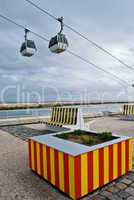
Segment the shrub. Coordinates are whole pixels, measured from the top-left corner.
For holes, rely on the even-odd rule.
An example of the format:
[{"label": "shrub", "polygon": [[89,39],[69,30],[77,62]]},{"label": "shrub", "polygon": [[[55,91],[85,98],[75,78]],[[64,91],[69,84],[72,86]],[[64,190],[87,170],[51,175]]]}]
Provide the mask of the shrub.
[{"label": "shrub", "polygon": [[111,132],[102,132],[102,133],[98,135],[99,139],[104,140],[104,141],[111,140],[113,137]]},{"label": "shrub", "polygon": [[64,133],[62,134],[56,134],[55,136],[62,139],[68,139],[69,136],[68,133]]},{"label": "shrub", "polygon": [[96,143],[94,138],[87,135],[83,135],[82,134],[81,139],[83,143],[83,144],[90,145],[94,145]]},{"label": "shrub", "polygon": [[84,132],[81,130],[76,130],[72,133],[76,135],[80,135]]}]

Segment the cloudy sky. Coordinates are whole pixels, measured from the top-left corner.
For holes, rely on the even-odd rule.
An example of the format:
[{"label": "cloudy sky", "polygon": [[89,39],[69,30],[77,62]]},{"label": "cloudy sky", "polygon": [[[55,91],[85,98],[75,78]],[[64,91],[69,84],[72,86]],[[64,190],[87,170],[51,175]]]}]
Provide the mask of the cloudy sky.
[{"label": "cloudy sky", "polygon": [[[132,88],[127,86],[124,88],[113,78],[65,52],[59,55],[55,55],[50,52],[48,48],[48,44],[44,41],[29,33],[29,38],[34,39],[38,50],[35,56],[28,58],[22,57],[19,52],[20,46],[24,39],[24,31],[18,27],[0,18],[0,101],[35,101],[70,99],[98,100],[119,99],[117,100],[127,99],[132,100],[134,96]],[[90,39],[101,45],[129,65],[134,65],[134,30],[133,15],[134,1],[132,0],[92,0],[79,1],[65,0],[31,0],[35,3],[54,14],[56,17],[64,16],[64,22],[70,25],[85,35]],[[59,23],[39,11],[24,0],[0,0],[0,13],[11,18],[18,23],[25,26],[30,29],[49,39],[59,31]],[[100,66],[106,70],[111,72],[128,82],[131,86],[134,80],[133,71],[126,68],[112,58],[95,48],[88,42],[66,28],[64,30],[69,42],[69,49]]]}]

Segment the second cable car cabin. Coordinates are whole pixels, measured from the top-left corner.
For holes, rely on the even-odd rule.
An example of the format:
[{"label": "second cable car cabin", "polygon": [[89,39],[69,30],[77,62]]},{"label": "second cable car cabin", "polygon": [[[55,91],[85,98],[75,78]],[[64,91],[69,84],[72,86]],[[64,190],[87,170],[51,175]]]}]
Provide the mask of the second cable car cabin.
[{"label": "second cable car cabin", "polygon": [[58,33],[55,37],[52,37],[49,43],[49,48],[51,51],[51,52],[55,53],[59,53],[63,52],[67,49],[68,45],[68,42],[64,34],[62,34]]},{"label": "second cable car cabin", "polygon": [[28,40],[27,37],[27,33],[30,31],[26,29],[25,30],[25,40],[22,44],[20,50],[21,55],[26,57],[30,57],[34,55],[36,51],[37,51],[36,46],[33,40]]},{"label": "second cable car cabin", "polygon": [[57,19],[61,24],[61,29],[59,33],[55,36],[51,38],[49,44],[49,49],[52,51],[50,52],[56,53],[57,53],[57,54],[65,51],[68,47],[69,46],[68,43],[66,36],[63,34],[62,35],[63,27],[63,17]]}]

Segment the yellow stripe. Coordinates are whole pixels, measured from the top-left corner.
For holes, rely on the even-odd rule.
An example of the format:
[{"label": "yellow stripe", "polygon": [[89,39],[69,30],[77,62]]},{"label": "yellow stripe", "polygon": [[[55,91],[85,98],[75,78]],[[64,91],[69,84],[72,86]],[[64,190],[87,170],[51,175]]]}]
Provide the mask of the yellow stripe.
[{"label": "yellow stripe", "polygon": [[129,105],[129,113],[131,116],[131,105]]},{"label": "yellow stripe", "polygon": [[124,105],[122,110],[122,114],[125,115],[125,105]]},{"label": "yellow stripe", "polygon": [[61,152],[58,153],[59,159],[59,182],[60,188],[64,193],[64,170],[63,157],[63,153]]},{"label": "yellow stripe", "polygon": [[81,157],[81,167],[82,165],[81,172],[81,196],[83,196],[88,193],[88,175],[87,160],[87,154],[82,154]]},{"label": "yellow stripe", "polygon": [[128,104],[128,116],[130,113],[130,106]]},{"label": "yellow stripe", "polygon": [[125,116],[126,110],[126,106],[124,104],[123,109],[123,113]]},{"label": "yellow stripe", "polygon": [[60,124],[62,124],[63,114],[63,108],[61,108],[61,115],[60,120]]},{"label": "yellow stripe", "polygon": [[76,108],[74,108],[73,111],[73,124],[75,124],[75,120],[76,112]]},{"label": "yellow stripe", "polygon": [[134,115],[134,106],[133,104],[132,111],[132,115]]},{"label": "yellow stripe", "polygon": [[132,151],[133,147],[132,143],[132,139],[129,139],[129,170],[132,170]]},{"label": "yellow stripe", "polygon": [[104,149],[104,184],[108,183],[109,181],[109,149],[110,148],[106,147]]},{"label": "yellow stripe", "polygon": [[66,108],[64,108],[64,115],[63,124],[65,124],[66,114]]},{"label": "yellow stripe", "polygon": [[67,108],[65,108],[64,119],[64,124],[66,124],[67,114]]},{"label": "yellow stripe", "polygon": [[61,107],[59,107],[58,116],[57,122],[59,123],[60,121],[61,111]]},{"label": "yellow stripe", "polygon": [[55,110],[55,122],[57,122],[58,114],[58,107],[56,107]]},{"label": "yellow stripe", "polygon": [[36,143],[37,155],[37,172],[40,176],[41,173],[40,168],[40,147],[39,143]]},{"label": "yellow stripe", "polygon": [[130,111],[131,116],[132,114],[132,106],[131,104]]},{"label": "yellow stripe", "polygon": [[132,114],[132,110],[133,106],[131,104],[131,116]]},{"label": "yellow stripe", "polygon": [[128,108],[126,104],[125,106],[125,115],[127,115],[127,109],[128,111],[127,107]]},{"label": "yellow stripe", "polygon": [[51,120],[49,121],[53,121],[54,115],[54,106],[52,109],[51,116]]},{"label": "yellow stripe", "polygon": [[134,113],[134,106],[132,104],[132,116]]},{"label": "yellow stripe", "polygon": [[32,170],[35,170],[34,161],[34,143],[31,139],[31,166]]},{"label": "yellow stripe", "polygon": [[70,108],[70,117],[69,124],[72,124],[72,108]]},{"label": "yellow stripe", "polygon": [[128,115],[128,105],[126,105],[126,115]]},{"label": "yellow stripe", "polygon": [[54,160],[54,149],[50,148],[50,160],[51,174],[51,182],[54,186],[55,184],[55,173]]},{"label": "yellow stripe", "polygon": [[47,146],[43,145],[43,170],[44,178],[47,179],[47,165],[46,152],[46,147]]},{"label": "yellow stripe", "polygon": [[99,159],[98,150],[94,150],[96,151],[93,151],[93,189],[97,189],[99,186]]},{"label": "yellow stripe", "polygon": [[53,122],[57,121],[56,120],[56,106],[54,109],[54,118]]},{"label": "yellow stripe", "polygon": [[64,108],[62,106],[62,113],[61,120],[61,124],[63,124],[64,118]]},{"label": "yellow stripe", "polygon": [[127,106],[125,104],[125,115],[127,115]]},{"label": "yellow stripe", "polygon": [[129,104],[127,107],[127,113],[129,116]]},{"label": "yellow stripe", "polygon": [[113,179],[116,179],[118,175],[118,170],[117,172],[118,166],[118,159],[117,154],[118,156],[117,148],[117,144],[113,144]]},{"label": "yellow stripe", "polygon": [[74,157],[70,156],[69,157],[69,194],[74,200],[75,198],[75,190],[74,175]]},{"label": "yellow stripe", "polygon": [[70,111],[68,107],[67,110],[67,119],[66,123],[68,124],[69,122],[70,112],[68,111]]},{"label": "yellow stripe", "polygon": [[131,116],[131,110],[132,106],[130,104],[129,109],[129,113]]},{"label": "yellow stripe", "polygon": [[125,155],[125,142],[124,140],[121,144],[122,151],[120,152],[122,152],[121,156],[122,162],[122,175],[125,174],[125,164],[126,160]]}]

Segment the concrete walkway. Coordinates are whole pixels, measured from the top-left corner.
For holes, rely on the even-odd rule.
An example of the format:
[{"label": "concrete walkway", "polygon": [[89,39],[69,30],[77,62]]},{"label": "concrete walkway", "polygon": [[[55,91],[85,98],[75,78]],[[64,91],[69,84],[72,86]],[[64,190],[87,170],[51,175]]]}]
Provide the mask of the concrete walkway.
[{"label": "concrete walkway", "polygon": [[25,142],[13,136],[6,132],[2,131],[0,131],[0,200],[54,200],[56,199],[59,200],[69,199],[65,197],[50,185],[38,176],[31,172],[28,167],[28,157],[27,142]]},{"label": "concrete walkway", "polygon": [[102,118],[97,118],[91,122],[90,126],[89,124],[91,130],[100,131],[100,132],[105,131],[110,131],[120,135],[124,135],[134,137],[134,121],[130,121],[120,120],[120,118],[118,117],[100,117]]}]

